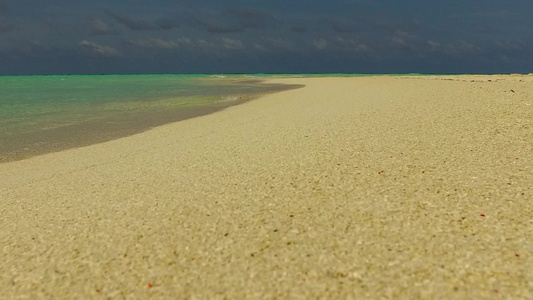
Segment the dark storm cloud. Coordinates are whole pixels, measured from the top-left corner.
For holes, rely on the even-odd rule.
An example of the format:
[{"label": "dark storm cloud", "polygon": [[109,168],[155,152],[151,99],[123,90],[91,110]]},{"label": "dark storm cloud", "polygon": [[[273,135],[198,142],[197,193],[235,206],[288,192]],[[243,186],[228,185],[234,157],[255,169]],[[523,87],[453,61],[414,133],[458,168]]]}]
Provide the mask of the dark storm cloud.
[{"label": "dark storm cloud", "polygon": [[372,20],[368,21],[369,29],[375,31],[379,31],[393,33],[399,30],[405,30],[409,31],[414,30],[419,30],[423,25],[421,21],[415,18],[408,20],[403,20],[399,21],[391,19],[381,18],[376,18]]},{"label": "dark storm cloud", "polygon": [[244,28],[232,20],[227,19],[223,18],[219,15],[215,14],[211,14],[200,12],[190,12],[185,16],[185,20],[189,26],[198,27],[203,29],[211,33],[225,33],[240,32],[244,30]]},{"label": "dark storm cloud", "polygon": [[0,73],[23,73],[34,68],[36,73],[48,68],[49,72],[69,72],[77,69],[79,73],[92,72],[143,72],[396,72],[484,72],[513,70],[517,72],[533,69],[533,37],[529,32],[532,25],[533,2],[529,0],[516,0],[505,2],[498,0],[487,0],[482,3],[460,0],[441,2],[415,0],[395,1],[346,0],[270,1],[161,0],[156,3],[142,0],[91,1],[71,0],[57,0],[37,1],[30,6],[24,1],[0,0]]},{"label": "dark storm cloud", "polygon": [[179,28],[181,25],[178,20],[170,18],[160,18],[156,21],[156,25],[161,29],[165,30],[169,30],[175,28]]},{"label": "dark storm cloud", "polygon": [[340,33],[346,33],[355,32],[361,30],[361,25],[359,24],[355,21],[349,19],[341,18],[330,18],[328,21],[331,27],[335,32]]},{"label": "dark storm cloud", "polygon": [[273,23],[275,20],[271,13],[264,11],[256,9],[246,8],[232,8],[225,11],[225,14],[228,18],[233,19],[244,29],[253,28],[265,28],[273,25]]},{"label": "dark storm cloud", "polygon": [[300,52],[307,47],[299,43],[294,40],[289,38],[267,37],[263,37],[255,44],[264,51],[272,53],[287,53],[292,52],[296,53]]},{"label": "dark storm cloud", "polygon": [[299,33],[305,33],[309,31],[309,27],[304,24],[300,23],[293,23],[290,27],[291,31]]},{"label": "dark storm cloud", "polygon": [[3,33],[8,32],[14,29],[14,25],[10,22],[4,18],[0,17],[0,34]]},{"label": "dark storm cloud", "polygon": [[67,37],[70,36],[75,35],[81,32],[84,25],[79,22],[64,18],[60,18],[56,16],[46,16],[42,21],[43,25],[53,32],[58,35]]},{"label": "dark storm cloud", "polygon": [[158,28],[153,24],[147,21],[140,18],[135,18],[121,14],[113,12],[109,12],[109,14],[114,20],[123,25],[131,30],[137,31],[150,30],[154,30]]},{"label": "dark storm cloud", "polygon": [[201,28],[208,32],[220,34],[228,33],[243,32],[249,29],[259,29],[259,30],[276,27],[276,18],[269,12],[257,9],[237,7],[233,7],[220,11],[214,11],[190,10],[185,16],[186,23],[190,26]]},{"label": "dark storm cloud", "polygon": [[521,15],[517,12],[512,12],[505,9],[498,9],[500,10],[488,11],[473,12],[467,13],[462,13],[454,14],[453,17],[457,19],[469,18],[475,20],[486,20],[490,19],[495,20],[505,20],[509,18],[515,18]]},{"label": "dark storm cloud", "polygon": [[2,57],[8,60],[14,58],[14,59],[21,58],[41,59],[42,58],[51,59],[54,57],[54,53],[62,55],[67,51],[60,47],[54,47],[44,44],[39,41],[33,41],[27,40],[22,42],[17,43],[13,43],[8,47],[2,50],[3,52]]}]

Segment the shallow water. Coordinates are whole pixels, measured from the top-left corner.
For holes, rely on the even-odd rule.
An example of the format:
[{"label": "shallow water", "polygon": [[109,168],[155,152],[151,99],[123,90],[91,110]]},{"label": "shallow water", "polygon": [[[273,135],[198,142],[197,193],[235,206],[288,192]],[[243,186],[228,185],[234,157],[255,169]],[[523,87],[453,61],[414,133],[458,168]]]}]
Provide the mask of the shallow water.
[{"label": "shallow water", "polygon": [[243,76],[180,75],[101,75],[77,76],[12,76],[0,77],[0,162],[17,160],[45,153],[106,141],[144,131],[153,127],[213,112],[245,101],[264,93],[286,90],[298,86],[266,85],[255,77]]}]

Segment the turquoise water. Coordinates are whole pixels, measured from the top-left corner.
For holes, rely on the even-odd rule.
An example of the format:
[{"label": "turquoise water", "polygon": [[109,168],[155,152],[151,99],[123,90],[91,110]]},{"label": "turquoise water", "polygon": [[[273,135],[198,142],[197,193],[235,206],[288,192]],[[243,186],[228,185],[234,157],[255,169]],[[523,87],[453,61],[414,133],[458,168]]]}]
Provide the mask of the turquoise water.
[{"label": "turquoise water", "polygon": [[287,86],[261,84],[257,76],[177,75],[100,75],[76,76],[0,76],[0,162],[19,159],[43,153],[99,142],[145,130],[155,126],[202,114],[209,113],[250,98],[257,94],[282,90],[292,88]]},{"label": "turquoise water", "polygon": [[124,75],[114,76],[26,76],[0,77],[0,127],[4,135],[67,125],[77,121],[102,118],[113,114],[130,110],[134,111],[174,107],[182,105],[198,105],[217,101],[221,97],[238,94],[262,92],[266,89],[253,84],[240,82],[235,78],[194,75]]}]

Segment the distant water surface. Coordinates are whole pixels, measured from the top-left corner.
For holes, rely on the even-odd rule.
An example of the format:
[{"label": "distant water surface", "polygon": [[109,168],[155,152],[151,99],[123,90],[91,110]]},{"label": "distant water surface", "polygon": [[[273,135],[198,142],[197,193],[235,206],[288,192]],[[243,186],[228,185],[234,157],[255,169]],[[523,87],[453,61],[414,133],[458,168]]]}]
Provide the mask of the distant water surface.
[{"label": "distant water surface", "polygon": [[92,75],[88,76],[0,76],[0,162],[17,160],[41,154],[110,140],[144,131],[153,127],[213,112],[251,99],[261,94],[296,88],[300,86],[263,84],[257,77],[244,76],[180,75]]}]

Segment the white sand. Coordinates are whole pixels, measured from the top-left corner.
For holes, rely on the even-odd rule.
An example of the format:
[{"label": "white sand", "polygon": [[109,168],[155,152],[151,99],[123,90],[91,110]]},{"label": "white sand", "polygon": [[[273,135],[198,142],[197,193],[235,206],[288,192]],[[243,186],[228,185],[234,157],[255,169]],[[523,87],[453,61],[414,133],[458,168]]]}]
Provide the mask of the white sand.
[{"label": "white sand", "polygon": [[124,299],[307,299],[318,298],[341,299],[533,299],[533,95],[533,76],[417,77],[314,78],[276,79],[271,82],[305,84],[305,88],[275,94],[213,114],[157,128],[145,133],[97,145],[55,153],[0,165],[0,250],[0,299]]}]

